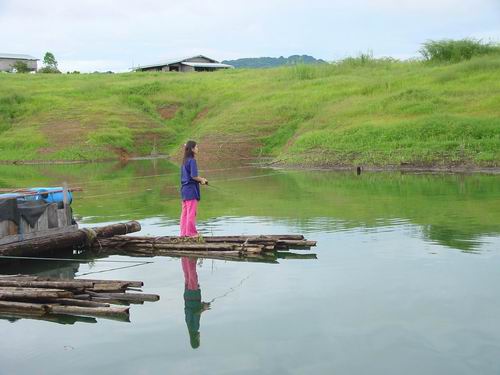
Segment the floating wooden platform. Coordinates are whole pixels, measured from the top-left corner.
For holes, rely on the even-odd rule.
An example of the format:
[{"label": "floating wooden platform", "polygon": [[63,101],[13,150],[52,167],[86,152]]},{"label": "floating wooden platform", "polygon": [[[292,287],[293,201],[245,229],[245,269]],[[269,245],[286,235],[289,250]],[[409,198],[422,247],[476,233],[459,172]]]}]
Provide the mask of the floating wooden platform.
[{"label": "floating wooden platform", "polygon": [[[66,315],[82,317],[98,317],[125,321],[129,321],[129,306],[123,306],[116,307],[110,305],[151,302],[158,301],[160,296],[138,292],[143,285],[141,281],[70,279],[64,280],[32,276],[18,275],[16,276],[0,276],[0,317],[16,319],[26,317],[36,317],[37,319],[54,320],[54,315]],[[130,292],[131,287],[135,292]]]},{"label": "floating wooden platform", "polygon": [[272,263],[277,263],[277,259],[316,259],[316,254],[305,254],[289,253],[290,249],[308,250],[316,245],[316,241],[309,241],[301,235],[252,235],[230,236],[184,237],[169,236],[155,237],[125,236],[117,235],[94,242],[92,248],[97,254],[108,255],[147,256],[198,257],[236,261],[250,261]]}]

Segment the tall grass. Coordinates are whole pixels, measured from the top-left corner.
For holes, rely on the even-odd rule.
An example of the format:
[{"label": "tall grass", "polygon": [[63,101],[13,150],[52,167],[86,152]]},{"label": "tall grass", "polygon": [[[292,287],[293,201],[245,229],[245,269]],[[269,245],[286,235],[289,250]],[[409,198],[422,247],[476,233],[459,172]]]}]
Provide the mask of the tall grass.
[{"label": "tall grass", "polygon": [[469,38],[457,40],[442,39],[444,40],[430,40],[424,43],[422,47],[419,51],[425,60],[436,62],[458,62],[464,60],[468,60],[475,56],[478,56],[495,53],[500,53],[500,45],[489,42],[491,43],[485,43],[480,40]]}]

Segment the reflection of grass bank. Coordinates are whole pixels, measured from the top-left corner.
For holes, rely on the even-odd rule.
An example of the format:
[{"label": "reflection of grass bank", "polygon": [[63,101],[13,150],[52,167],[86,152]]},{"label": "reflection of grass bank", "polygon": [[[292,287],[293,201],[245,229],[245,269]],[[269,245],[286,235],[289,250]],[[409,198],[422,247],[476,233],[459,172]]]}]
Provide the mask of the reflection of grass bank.
[{"label": "reflection of grass bank", "polygon": [[[203,171],[215,188],[203,187],[199,217],[201,221],[231,216],[242,217],[265,217],[303,228],[327,231],[363,227],[371,229],[403,221],[418,226],[417,234],[450,247],[468,250],[476,248],[475,240],[482,236],[500,234],[500,208],[499,191],[500,175],[438,175],[387,173],[364,173],[360,176],[345,172],[281,171],[232,168],[228,171]],[[177,221],[180,213],[180,202],[178,188],[178,167],[165,161],[143,161],[121,165],[117,163],[53,166],[0,166],[0,187],[60,185],[62,181],[85,188],[83,192],[76,193],[73,208],[76,214],[90,224],[107,221],[118,221],[156,217]]]},{"label": "reflection of grass bank", "polygon": [[[0,160],[91,160],[173,152],[188,137],[198,138],[210,154],[246,156],[253,155],[270,156],[291,164],[309,166],[418,166],[427,167],[468,166],[500,166],[500,55],[491,54],[452,64],[439,64],[377,60],[366,56],[332,65],[301,66],[264,70],[237,70],[204,74],[186,74],[142,73],[111,75],[2,75],[0,79]],[[166,116],[165,108],[172,109]]]}]

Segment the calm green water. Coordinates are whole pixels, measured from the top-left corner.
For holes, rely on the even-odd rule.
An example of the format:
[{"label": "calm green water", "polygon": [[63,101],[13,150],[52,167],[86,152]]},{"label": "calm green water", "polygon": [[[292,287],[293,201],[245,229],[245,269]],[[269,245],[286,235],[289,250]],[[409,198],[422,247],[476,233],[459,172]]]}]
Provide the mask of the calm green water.
[{"label": "calm green water", "polygon": [[[199,318],[199,347],[193,350],[189,330],[197,330],[197,316],[185,308],[183,271],[179,259],[164,257],[142,259],[116,256],[93,261],[0,263],[1,273],[25,272],[57,276],[143,280],[146,292],[160,294],[160,302],[131,306],[131,323],[98,319],[64,324],[33,320],[1,321],[0,374],[368,374],[497,374],[500,370],[500,270],[500,176],[367,173],[357,176],[351,173],[288,171],[220,166],[204,166],[211,185],[203,190],[198,229],[207,234],[301,233],[319,244],[310,251],[319,255],[317,260],[280,260],[278,264],[244,263],[202,260],[197,267],[202,300],[212,304]],[[142,234],[167,235],[178,234],[179,201],[177,187],[177,166],[164,162],[145,161],[125,165],[107,164],[60,166],[0,166],[0,187],[58,185],[63,181],[85,189],[76,195],[73,208],[83,227],[138,218],[143,226]],[[117,263],[123,261],[151,261],[145,264]]]}]

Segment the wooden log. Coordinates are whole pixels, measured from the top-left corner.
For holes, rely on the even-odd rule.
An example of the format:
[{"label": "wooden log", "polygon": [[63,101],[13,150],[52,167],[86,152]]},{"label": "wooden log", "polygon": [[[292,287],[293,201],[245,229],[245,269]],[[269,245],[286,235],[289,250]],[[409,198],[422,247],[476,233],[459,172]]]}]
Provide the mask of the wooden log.
[{"label": "wooden log", "polygon": [[128,240],[127,237],[119,237],[121,238],[112,237],[112,238],[100,240],[99,245],[106,249],[117,248],[122,250],[133,249],[146,249],[150,251],[166,250],[187,251],[237,251],[260,252],[265,246],[258,244],[223,243],[166,243],[153,239],[147,241],[145,240]]},{"label": "wooden log", "polygon": [[105,303],[115,305],[125,305],[127,306],[131,304],[144,304],[144,301],[130,301],[118,300],[109,298],[101,297],[91,297],[91,301],[93,301],[101,303]]},{"label": "wooden log", "polygon": [[[87,301],[93,301],[111,304],[118,305],[130,305],[129,301],[126,301],[109,298],[102,297],[92,296],[89,294],[83,294],[79,295],[76,295],[72,298]],[[133,301],[131,303],[138,304],[142,304],[145,302],[143,301]]]},{"label": "wooden log", "polygon": [[317,255],[315,254],[302,254],[287,252],[276,252],[276,257],[279,259],[317,259]]},{"label": "wooden log", "polygon": [[44,304],[39,304],[20,302],[4,301],[0,301],[0,313],[5,312],[20,312],[29,314],[34,315],[45,315],[47,310]]},{"label": "wooden log", "polygon": [[316,246],[317,241],[301,240],[278,240],[276,245],[284,245],[290,247],[295,247],[293,246],[302,247],[309,247]]},{"label": "wooden log", "polygon": [[70,298],[74,295],[69,291],[54,289],[23,288],[14,288],[2,287],[0,290],[0,300],[48,300],[62,298]]},{"label": "wooden log", "polygon": [[74,306],[51,304],[47,304],[47,311],[55,314],[76,315],[83,316],[100,317],[123,318],[129,318],[129,308],[113,307],[86,307]]},{"label": "wooden log", "polygon": [[119,223],[106,226],[102,227],[96,227],[91,229],[96,233],[97,238],[104,238],[111,237],[117,235],[125,235],[125,234],[137,232],[141,230],[141,226],[139,222],[135,221],[131,221],[124,223]]},{"label": "wooden log", "polygon": [[0,245],[0,255],[9,256],[34,256],[60,249],[69,249],[79,245],[84,245],[91,246],[93,242],[97,239],[109,237],[115,235],[121,235],[137,231],[141,228],[139,223],[135,221],[130,222],[110,225],[105,227],[93,228],[89,230],[80,229],[58,234],[53,236],[47,236],[39,238],[34,238],[24,241]]},{"label": "wooden log", "polygon": [[86,307],[110,307],[110,304],[106,303],[97,302],[90,300],[84,300],[72,298],[59,298],[61,299],[57,299],[57,304],[58,303],[62,305],[68,305]]},{"label": "wooden log", "polygon": [[143,287],[144,283],[141,281],[111,280],[85,279],[80,279],[62,280],[46,277],[41,276],[25,275],[0,275],[0,286],[4,284],[1,283],[8,281],[22,282],[35,281],[40,282],[61,283],[75,283],[77,287],[86,288],[90,288],[104,284],[108,285],[113,284],[117,286],[117,288],[126,288],[130,287],[139,288]]},{"label": "wooden log", "polygon": [[95,283],[88,281],[83,282],[81,281],[60,281],[36,280],[8,279],[0,279],[0,288],[5,287],[13,287],[36,288],[50,288],[61,289],[82,290],[86,288],[93,288]]},{"label": "wooden log", "polygon": [[291,234],[293,235],[288,234],[284,234],[282,235],[265,235],[268,237],[278,240],[304,240],[304,236],[303,235],[299,235]]},{"label": "wooden log", "polygon": [[127,238],[150,240],[153,238],[156,238],[161,241],[194,242],[198,242],[200,241],[207,242],[244,242],[248,240],[256,241],[260,240],[265,241],[290,240],[304,240],[304,235],[228,235],[226,236],[211,236],[191,237],[169,236],[154,237],[146,236],[132,236]]},{"label": "wooden log", "polygon": [[93,298],[95,297],[100,298],[105,298],[124,301],[140,301],[153,302],[158,301],[160,297],[158,295],[142,293],[97,293],[89,291],[88,290],[88,294]]},{"label": "wooden log", "polygon": [[85,291],[102,292],[124,292],[127,288],[123,286],[123,284],[114,283],[110,283],[108,284],[95,284],[94,287],[85,289]]},{"label": "wooden log", "polygon": [[141,281],[135,281],[115,280],[106,280],[86,279],[74,279],[76,280],[84,282],[85,281],[89,281],[95,284],[96,285],[104,283],[108,284],[109,283],[115,283],[124,285],[128,287],[140,288],[144,286],[144,283]]},{"label": "wooden log", "polygon": [[277,240],[262,236],[254,237],[228,236],[213,236],[200,238],[196,237],[179,237],[169,236],[155,237],[133,236],[114,236],[112,237],[100,242],[103,247],[119,247],[119,248],[138,245],[143,245],[146,247],[155,247],[159,245],[176,245],[180,247],[188,247],[192,245],[196,245],[200,246],[206,244],[209,248],[208,244],[214,244],[221,248],[228,247],[232,245],[236,246],[240,246],[243,244],[250,246],[268,246],[268,250],[273,249],[277,242]]}]

